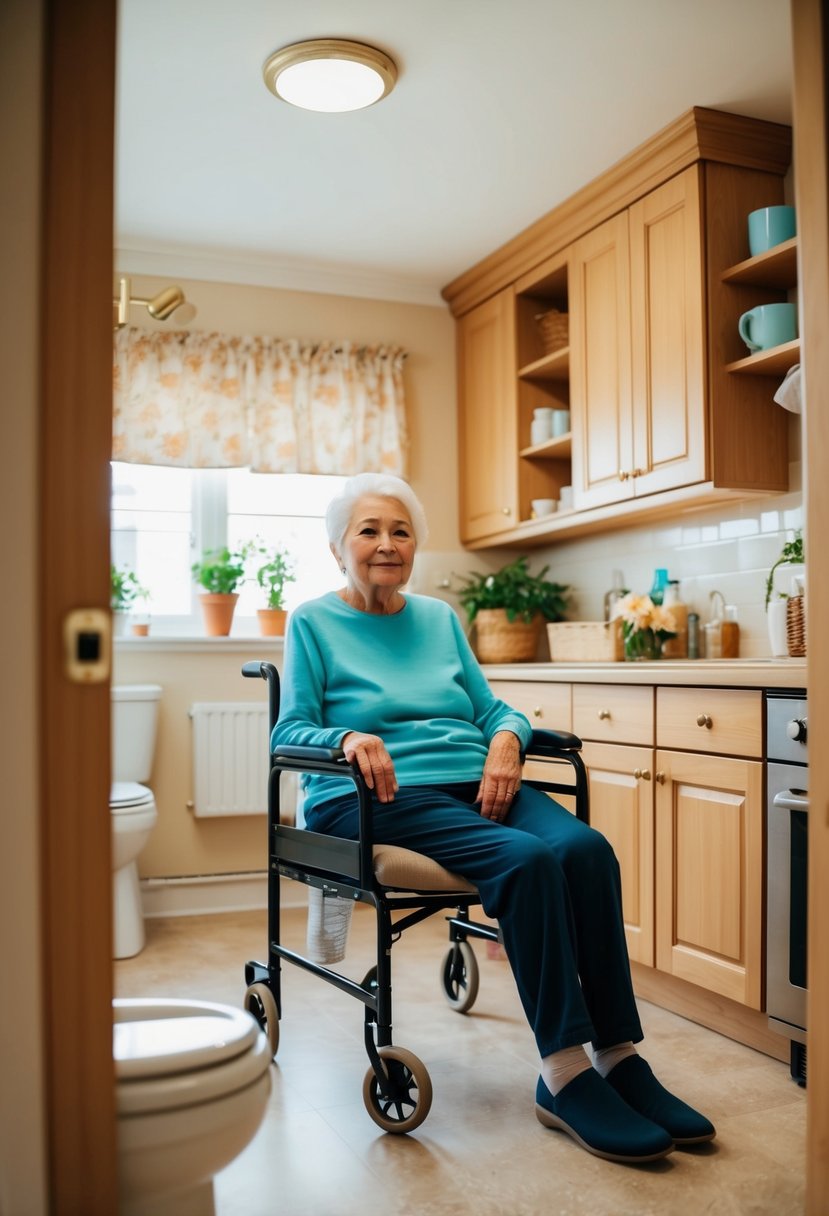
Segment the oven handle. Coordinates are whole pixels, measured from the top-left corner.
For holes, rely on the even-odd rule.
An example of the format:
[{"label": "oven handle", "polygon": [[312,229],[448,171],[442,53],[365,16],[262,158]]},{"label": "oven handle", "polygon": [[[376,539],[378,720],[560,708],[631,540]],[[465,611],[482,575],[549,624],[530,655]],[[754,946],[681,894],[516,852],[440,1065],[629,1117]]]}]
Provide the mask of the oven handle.
[{"label": "oven handle", "polygon": [[776,808],[786,810],[808,812],[809,808],[809,802],[808,795],[801,794],[791,790],[786,790],[775,795],[773,801],[773,806]]}]

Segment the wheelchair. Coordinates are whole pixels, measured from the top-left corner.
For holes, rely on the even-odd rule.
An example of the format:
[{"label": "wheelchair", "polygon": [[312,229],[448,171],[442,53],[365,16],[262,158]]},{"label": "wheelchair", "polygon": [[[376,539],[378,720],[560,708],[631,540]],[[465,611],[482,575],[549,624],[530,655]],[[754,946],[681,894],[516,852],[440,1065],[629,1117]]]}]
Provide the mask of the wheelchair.
[{"label": "wheelchair", "polygon": [[[350,765],[340,749],[286,746],[271,754],[268,787],[268,961],[246,963],[244,1005],[267,1035],[273,1056],[277,1054],[282,1010],[281,962],[295,964],[361,1002],[364,1008],[364,1039],[369,1065],[363,1084],[363,1099],[368,1114],[385,1133],[410,1133],[426,1119],[432,1103],[432,1083],[425,1065],[412,1051],[392,1044],[391,949],[407,929],[436,914],[448,910],[449,946],[439,971],[443,994],[453,1010],[467,1014],[477,998],[480,972],[469,938],[499,942],[498,927],[472,921],[469,910],[481,903],[477,889],[430,858],[398,846],[375,844],[372,835],[372,795],[356,766]],[[280,944],[280,880],[282,876],[321,890],[323,898],[337,897],[373,906],[376,916],[377,961],[359,982]],[[302,774],[335,774],[352,780],[359,806],[359,839],[342,839],[280,823],[280,777],[283,772]],[[588,782],[577,736],[564,732],[535,730],[525,757],[541,762],[534,770],[567,766],[568,782],[524,777],[526,783],[551,793],[575,796],[575,814],[588,823]],[[241,667],[244,678],[261,678],[267,683],[269,739],[279,714],[280,677],[273,663],[252,661]]]}]

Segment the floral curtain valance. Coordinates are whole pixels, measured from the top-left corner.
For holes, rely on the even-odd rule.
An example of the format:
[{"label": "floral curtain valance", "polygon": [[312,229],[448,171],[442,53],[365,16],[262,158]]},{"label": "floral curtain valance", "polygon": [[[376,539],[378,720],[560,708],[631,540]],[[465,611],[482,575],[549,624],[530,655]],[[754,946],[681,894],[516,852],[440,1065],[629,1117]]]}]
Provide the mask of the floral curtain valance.
[{"label": "floral curtain valance", "polygon": [[405,352],[398,348],[327,342],[317,344],[266,337],[235,337],[215,333],[181,332],[157,333],[126,326],[115,333],[113,459],[133,463],[208,468],[247,466],[257,472],[340,474],[373,471],[405,475],[408,442],[403,387]]}]

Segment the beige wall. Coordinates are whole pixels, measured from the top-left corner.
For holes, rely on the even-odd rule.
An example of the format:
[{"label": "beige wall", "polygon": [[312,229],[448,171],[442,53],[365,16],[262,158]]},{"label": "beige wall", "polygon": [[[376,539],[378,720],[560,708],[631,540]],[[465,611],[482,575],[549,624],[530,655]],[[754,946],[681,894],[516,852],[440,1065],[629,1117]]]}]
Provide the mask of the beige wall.
[{"label": "beige wall", "polygon": [[40,965],[37,702],[39,675],[37,651],[37,574],[38,258],[40,194],[41,4],[36,0],[5,0],[0,7],[0,229],[3,289],[0,293],[0,365],[3,369],[3,403],[0,412],[0,516],[3,520],[6,569],[13,572],[14,596],[6,596],[3,610],[4,666],[0,697],[3,724],[0,733],[0,771],[3,775],[2,842],[0,849],[0,971],[4,995],[0,1007],[0,1210],[9,1216],[35,1216],[46,1211],[45,1143]]}]

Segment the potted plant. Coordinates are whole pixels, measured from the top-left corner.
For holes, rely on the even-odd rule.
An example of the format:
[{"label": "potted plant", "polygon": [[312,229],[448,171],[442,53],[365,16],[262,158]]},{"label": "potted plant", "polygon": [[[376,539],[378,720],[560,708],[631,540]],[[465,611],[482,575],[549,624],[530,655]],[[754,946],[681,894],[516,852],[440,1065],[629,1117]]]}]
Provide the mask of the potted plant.
[{"label": "potted plant", "polygon": [[285,584],[295,582],[296,576],[293,563],[287,549],[277,546],[270,549],[259,542],[253,552],[261,561],[255,572],[256,581],[265,593],[266,606],[257,610],[260,631],[263,636],[284,636],[287,612],[284,603]]},{"label": "potted plant", "polygon": [[134,571],[126,566],[119,568],[114,564],[111,564],[111,595],[110,604],[114,617],[114,631],[116,635],[122,634],[127,616],[138,602],[147,600],[149,596],[148,590],[141,585]]},{"label": "potted plant", "polygon": [[620,616],[625,661],[647,661],[661,658],[664,641],[676,636],[676,619],[670,608],[655,603],[650,595],[639,595],[629,592],[616,602],[613,612],[614,619]]},{"label": "potted plant", "polygon": [[[765,600],[771,650],[773,657],[788,656],[789,652],[787,626],[788,598],[792,579],[803,577],[805,561],[803,538],[801,530],[797,530],[792,539],[784,544],[780,554],[772,566],[766,579]],[[775,587],[775,574],[782,566],[787,568],[785,572],[788,576],[787,590],[777,591]]]},{"label": "potted plant", "polygon": [[226,546],[219,549],[205,551],[200,561],[193,563],[191,569],[194,581],[204,589],[200,595],[207,636],[229,636],[238,595],[236,589],[245,577],[245,565],[249,552],[249,546],[244,546],[238,551],[232,552]]},{"label": "potted plant", "polygon": [[464,577],[458,597],[471,626],[474,622],[477,637],[475,650],[482,663],[529,661],[535,658],[539,635],[545,621],[558,621],[563,619],[567,604],[567,586],[550,581],[545,577],[550,566],[545,566],[536,574],[531,574],[527,567],[527,557],[522,555],[495,573],[473,573]]}]

